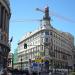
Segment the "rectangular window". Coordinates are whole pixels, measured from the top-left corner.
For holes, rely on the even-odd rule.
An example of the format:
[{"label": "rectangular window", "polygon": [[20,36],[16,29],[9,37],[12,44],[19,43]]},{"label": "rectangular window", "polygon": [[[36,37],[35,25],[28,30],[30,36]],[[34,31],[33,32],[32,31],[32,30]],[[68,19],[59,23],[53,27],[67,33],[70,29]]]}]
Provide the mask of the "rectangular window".
[{"label": "rectangular window", "polygon": [[3,9],[5,8],[1,7],[0,8],[0,28],[2,28],[3,20]]},{"label": "rectangular window", "polygon": [[5,9],[4,11],[4,20],[3,18],[4,22],[4,26],[3,24],[4,28],[3,26],[4,30],[6,30],[6,17],[7,15]]},{"label": "rectangular window", "polygon": [[49,31],[45,31],[45,35],[49,35]]},{"label": "rectangular window", "polygon": [[50,32],[50,35],[52,35],[52,32]]},{"label": "rectangular window", "polygon": [[75,60],[75,56],[74,54],[74,58]]},{"label": "rectangular window", "polygon": [[48,38],[45,38],[45,42],[48,42]]},{"label": "rectangular window", "polygon": [[2,35],[0,31],[0,40],[2,40]]},{"label": "rectangular window", "polygon": [[1,3],[0,5],[0,27],[1,25]]}]

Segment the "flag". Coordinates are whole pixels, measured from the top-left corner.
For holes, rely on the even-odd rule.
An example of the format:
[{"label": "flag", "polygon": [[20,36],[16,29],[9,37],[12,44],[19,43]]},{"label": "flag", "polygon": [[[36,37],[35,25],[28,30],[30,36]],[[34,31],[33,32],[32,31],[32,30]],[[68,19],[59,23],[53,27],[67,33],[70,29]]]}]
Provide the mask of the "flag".
[{"label": "flag", "polygon": [[13,39],[13,35],[10,40],[11,43]]}]

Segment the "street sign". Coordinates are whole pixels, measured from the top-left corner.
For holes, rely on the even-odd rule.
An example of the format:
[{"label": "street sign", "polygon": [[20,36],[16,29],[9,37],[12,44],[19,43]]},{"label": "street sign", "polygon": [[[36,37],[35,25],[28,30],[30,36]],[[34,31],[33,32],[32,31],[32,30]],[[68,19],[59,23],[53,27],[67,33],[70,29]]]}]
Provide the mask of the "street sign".
[{"label": "street sign", "polygon": [[45,61],[45,64],[48,65],[49,63],[49,61]]},{"label": "street sign", "polygon": [[38,66],[38,64],[37,63],[33,63],[33,66]]},{"label": "street sign", "polygon": [[40,62],[40,60],[38,59],[36,59],[35,62]]},{"label": "street sign", "polygon": [[43,60],[41,58],[37,58],[36,60],[35,58],[35,62],[41,62]]}]

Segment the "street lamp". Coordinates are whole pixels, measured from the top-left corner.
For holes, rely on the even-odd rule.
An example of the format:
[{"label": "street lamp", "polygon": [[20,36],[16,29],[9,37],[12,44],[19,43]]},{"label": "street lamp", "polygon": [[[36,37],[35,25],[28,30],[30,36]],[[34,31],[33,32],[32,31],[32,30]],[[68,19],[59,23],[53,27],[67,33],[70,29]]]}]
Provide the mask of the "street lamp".
[{"label": "street lamp", "polygon": [[21,71],[22,69],[22,55],[21,57]]}]

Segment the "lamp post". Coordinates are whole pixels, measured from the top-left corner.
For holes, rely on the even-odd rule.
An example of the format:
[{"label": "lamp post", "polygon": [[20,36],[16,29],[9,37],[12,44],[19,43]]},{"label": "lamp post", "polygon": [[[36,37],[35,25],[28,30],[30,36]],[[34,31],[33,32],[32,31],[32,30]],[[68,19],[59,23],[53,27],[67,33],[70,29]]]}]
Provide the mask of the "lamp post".
[{"label": "lamp post", "polygon": [[12,61],[11,59],[12,63],[12,71],[14,68],[14,63],[13,65],[14,55],[12,53]]},{"label": "lamp post", "polygon": [[21,72],[22,70],[22,55],[21,57]]}]

